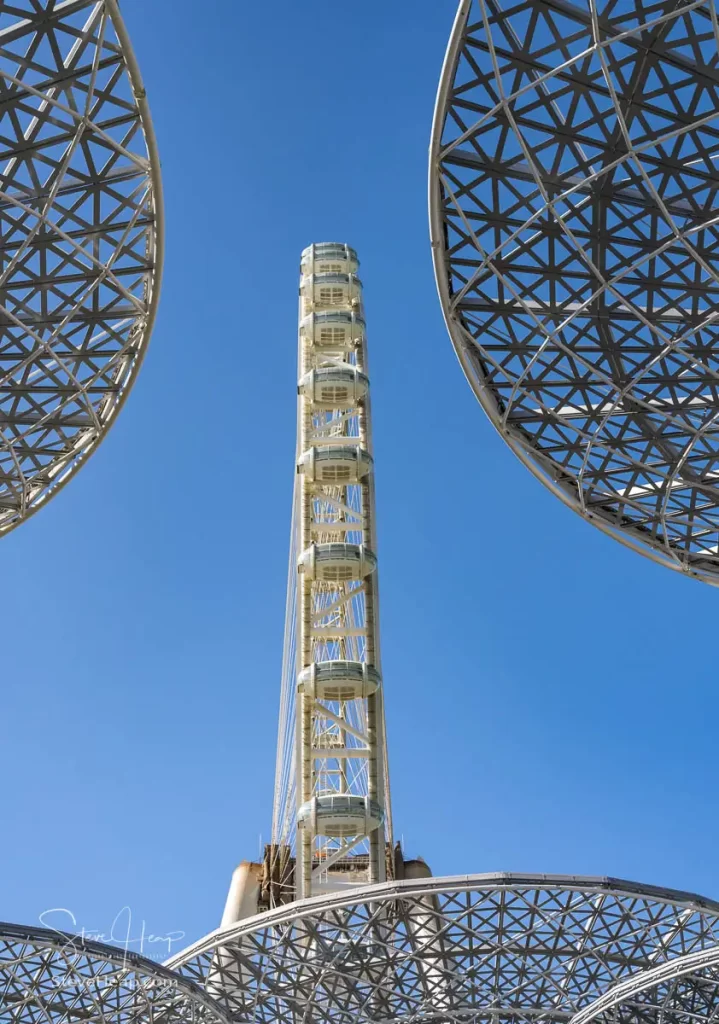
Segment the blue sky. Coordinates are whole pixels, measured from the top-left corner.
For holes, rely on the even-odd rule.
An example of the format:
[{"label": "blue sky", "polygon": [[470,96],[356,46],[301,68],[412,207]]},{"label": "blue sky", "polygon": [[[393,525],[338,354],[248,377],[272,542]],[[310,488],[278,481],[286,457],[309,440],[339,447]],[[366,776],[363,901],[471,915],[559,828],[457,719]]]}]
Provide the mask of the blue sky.
[{"label": "blue sky", "polygon": [[2,918],[38,922],[109,934],[114,917],[129,906],[134,938],[146,927],[145,952],[162,958],[163,944],[146,938],[184,932],[188,942],[217,925],[234,863],[255,856],[270,826],[294,448],[297,271],[300,250],[314,240],[346,240],[360,251],[369,326],[382,588],[382,639],[395,825],[409,855],[422,854],[438,875],[497,870],[607,874],[719,895],[716,799],[717,747],[716,592],[645,561],[587,526],[542,489],[496,437],[463,378],[441,320],[431,269],[426,214],[426,155],[435,87],[454,11],[454,0],[341,5],[180,0],[124,0],[123,9],[145,78],[162,156],[167,218],[167,255],[160,315],[142,374],[112,434],[77,478],[43,512],[1,542],[5,769]]}]

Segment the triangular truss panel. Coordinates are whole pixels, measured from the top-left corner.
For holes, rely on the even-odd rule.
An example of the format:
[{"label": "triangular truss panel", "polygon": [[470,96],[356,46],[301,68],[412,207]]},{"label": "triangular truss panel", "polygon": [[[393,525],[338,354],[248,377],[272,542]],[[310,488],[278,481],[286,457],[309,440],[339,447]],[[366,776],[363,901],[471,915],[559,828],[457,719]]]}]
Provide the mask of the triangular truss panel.
[{"label": "triangular truss panel", "polygon": [[714,1021],[719,1011],[719,946],[708,949],[699,949],[630,976],[584,1007],[576,1016],[571,1024],[649,1024],[691,1024],[695,1021]]},{"label": "triangular truss panel", "polygon": [[100,443],[134,381],[149,337],[158,297],[162,223],[159,166],[142,83],[114,0],[16,0],[0,4],[0,534],[14,527],[44,503]]},{"label": "triangular truss panel", "polygon": [[[335,896],[323,896],[278,909],[207,936],[166,964],[206,989],[237,1024],[359,1024],[384,1021],[455,1021],[467,1024],[569,1022],[617,984],[679,958],[714,951],[719,940],[719,905],[693,895],[611,879],[497,874],[386,883]],[[654,992],[660,1000],[664,990],[647,986],[643,999],[648,1011]],[[686,986],[687,1007],[698,996]]]},{"label": "triangular truss panel", "polygon": [[145,1024],[227,1024],[227,1017],[201,988],[143,957],[123,949],[85,940],[59,931],[0,924],[0,1020],[5,1024]]},{"label": "triangular truss panel", "polygon": [[715,583],[719,580],[719,24],[713,1],[657,0],[461,0],[440,84],[431,148],[430,211],[435,269],[446,321],[463,368],[484,409],[511,448],[555,494],[594,524],[666,565]]}]

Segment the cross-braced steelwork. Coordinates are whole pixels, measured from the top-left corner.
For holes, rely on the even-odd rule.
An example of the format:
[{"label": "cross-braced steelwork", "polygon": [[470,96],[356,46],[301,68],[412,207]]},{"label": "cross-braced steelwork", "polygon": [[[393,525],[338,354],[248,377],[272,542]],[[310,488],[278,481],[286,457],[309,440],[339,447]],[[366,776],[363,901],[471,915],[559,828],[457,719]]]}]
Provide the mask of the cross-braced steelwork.
[{"label": "cross-braced steelwork", "polygon": [[715,1021],[719,1012],[719,946],[683,955],[647,970],[639,972],[613,987],[578,1013],[570,1024],[675,1024],[692,1024]]},{"label": "cross-braced steelwork", "polygon": [[714,0],[516,0],[461,0],[442,75],[431,144],[430,217],[437,282],[447,324],[463,368],[485,411],[515,453],[562,500],[607,532],[665,564],[714,583],[719,582],[719,112],[719,24]]},{"label": "cross-braced steelwork", "polygon": [[137,954],[56,931],[0,924],[0,1017],[8,1024],[75,1024],[80,1021],[104,1024],[228,1024],[223,1013],[202,988]]},{"label": "cross-braced steelwork", "polygon": [[[390,830],[384,723],[380,670],[372,444],[365,325],[357,253],[344,243],[321,243],[310,246],[302,255],[300,291],[297,468],[294,494],[285,643],[272,842],[269,852],[269,905],[297,896],[307,897],[331,883],[331,875],[355,882],[380,882],[385,878],[386,837]],[[286,868],[295,854],[294,883]]]},{"label": "cross-braced steelwork", "polygon": [[15,0],[0,4],[0,533],[10,530],[43,504],[78,468],[103,438],[134,381],[146,348],[158,299],[162,227],[159,167],[144,90],[115,0]]},{"label": "cross-braced steelwork", "polygon": [[714,947],[719,939],[719,905],[689,894],[610,879],[545,876],[480,875],[373,886],[341,896],[326,896],[274,911],[214,933],[168,962],[168,966],[209,989],[232,1021],[277,1024],[349,1024],[383,1021],[539,1022],[565,1022],[622,979],[677,957]]}]

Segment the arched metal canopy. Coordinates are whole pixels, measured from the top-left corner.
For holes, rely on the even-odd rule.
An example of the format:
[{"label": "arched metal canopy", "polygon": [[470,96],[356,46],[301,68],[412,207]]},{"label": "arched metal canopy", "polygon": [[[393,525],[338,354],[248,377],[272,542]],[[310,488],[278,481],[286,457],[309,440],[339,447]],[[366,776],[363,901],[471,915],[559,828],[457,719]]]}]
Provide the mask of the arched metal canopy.
[{"label": "arched metal canopy", "polygon": [[573,1016],[623,979],[685,954],[713,948],[719,940],[719,905],[694,895],[607,878],[494,874],[389,883],[301,901],[216,931],[169,961],[167,966],[205,987],[233,1021],[260,1024],[356,1024],[397,1021],[526,1022],[549,1021],[570,1022]]},{"label": "arched metal canopy", "polygon": [[201,988],[137,954],[56,931],[0,923],[0,1018],[9,1024],[77,1024],[85,1021],[100,1024],[229,1024],[221,1011]]},{"label": "arched metal canopy", "polygon": [[516,454],[564,502],[608,533],[665,564],[713,583],[719,582],[719,26],[714,0],[517,0],[461,0],[442,74],[431,141],[430,218],[436,277],[446,321],[463,368],[486,413]]},{"label": "arched metal canopy", "polygon": [[145,352],[157,305],[162,254],[162,216],[159,165],[143,86],[115,0],[15,0],[0,5],[0,534],[15,527],[43,504],[82,464],[106,434],[133,383]]},{"label": "arched metal canopy", "polygon": [[573,1019],[571,1024],[667,1024],[693,1024],[697,1021],[714,1021],[719,1013],[719,946],[684,955],[633,975],[616,985],[582,1010]]}]

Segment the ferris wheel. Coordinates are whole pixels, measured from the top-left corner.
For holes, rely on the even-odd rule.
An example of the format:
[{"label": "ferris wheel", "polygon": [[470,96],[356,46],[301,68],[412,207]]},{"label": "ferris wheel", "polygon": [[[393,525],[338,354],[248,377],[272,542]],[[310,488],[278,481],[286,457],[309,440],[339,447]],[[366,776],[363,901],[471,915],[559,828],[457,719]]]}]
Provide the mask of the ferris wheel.
[{"label": "ferris wheel", "polygon": [[0,432],[0,534],[9,531],[46,503],[88,458],[104,438],[132,387],[144,356],[157,309],[162,261],[163,217],[159,162],[144,89],[116,0],[65,0],[51,3],[15,0],[0,4]]},{"label": "ferris wheel", "polygon": [[272,839],[267,856],[265,887],[269,906],[322,891],[337,875],[352,882],[381,882],[386,876],[387,845],[392,841],[379,641],[378,586],[371,414],[363,291],[356,250],[343,243],[315,243],[302,252],[298,336],[298,430]]}]

